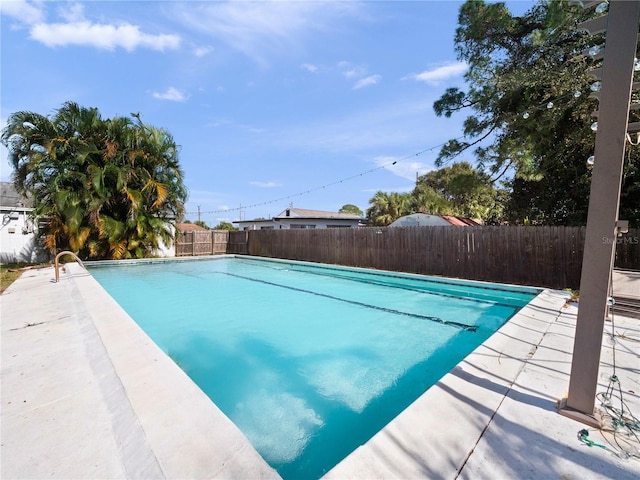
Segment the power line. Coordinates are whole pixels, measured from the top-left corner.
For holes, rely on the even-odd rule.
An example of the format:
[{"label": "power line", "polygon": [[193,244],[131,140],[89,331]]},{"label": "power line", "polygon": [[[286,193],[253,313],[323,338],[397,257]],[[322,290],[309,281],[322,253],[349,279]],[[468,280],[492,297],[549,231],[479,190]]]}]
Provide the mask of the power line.
[{"label": "power line", "polygon": [[[431,151],[444,146],[448,144],[452,141],[460,141],[466,138],[466,134],[458,137],[409,155],[388,163],[339,180],[292,194],[274,199],[249,205],[241,205],[237,208],[233,208],[205,211],[201,211],[199,206],[197,212],[186,212],[185,215],[193,215],[227,213],[237,211],[241,212],[244,210],[280,202],[301,196],[352,180],[389,167]],[[533,106],[521,113],[511,115],[511,121],[520,116],[526,120],[533,112],[553,109],[556,105],[555,102],[571,99],[577,99],[583,94],[578,88],[575,91],[546,100],[538,105]]]},{"label": "power line", "polygon": [[406,160],[417,157],[425,153],[432,151],[437,148],[444,146],[447,142],[424,149],[416,153],[409,155],[380,166],[323,185],[271,200],[248,205],[241,205],[240,207],[208,211],[201,211],[198,208],[198,212],[186,212],[185,215],[226,213],[229,212],[246,210],[247,209],[266,205],[279,202],[301,196],[352,180],[389,167]]}]

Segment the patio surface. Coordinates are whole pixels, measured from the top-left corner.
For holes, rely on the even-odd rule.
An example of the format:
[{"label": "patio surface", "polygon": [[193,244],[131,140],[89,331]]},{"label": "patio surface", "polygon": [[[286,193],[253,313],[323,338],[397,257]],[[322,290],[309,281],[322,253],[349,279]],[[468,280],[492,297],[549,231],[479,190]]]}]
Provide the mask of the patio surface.
[{"label": "patio surface", "polygon": [[[236,478],[240,479],[279,478],[235,426],[149,338],[79,265],[71,263],[55,284],[53,267],[27,271],[0,297],[1,371],[0,479],[41,478],[77,479],[110,478]],[[640,458],[623,459],[617,443],[628,439],[589,428],[557,413],[557,403],[567,392],[577,306],[566,305],[567,293],[546,290],[387,426],[326,474],[325,479],[427,478],[432,479],[581,479],[614,478],[619,480],[640,478]],[[615,338],[611,322],[605,323],[599,392],[604,392],[613,371],[614,337],[616,372],[627,408],[640,417],[640,320],[615,316]],[[578,431],[588,428],[590,440],[604,447],[589,446],[579,440]],[[640,445],[634,441],[625,447],[640,453]]]}]

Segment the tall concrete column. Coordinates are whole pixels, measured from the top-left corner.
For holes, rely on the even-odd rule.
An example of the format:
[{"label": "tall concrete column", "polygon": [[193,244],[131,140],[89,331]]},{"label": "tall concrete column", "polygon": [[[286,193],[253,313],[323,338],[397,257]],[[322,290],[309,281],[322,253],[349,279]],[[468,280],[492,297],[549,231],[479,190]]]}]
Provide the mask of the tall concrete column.
[{"label": "tall concrete column", "polygon": [[568,395],[560,413],[591,425],[599,425],[600,421],[595,414],[595,403],[604,325],[607,312],[607,301],[610,294],[610,277],[614,259],[618,213],[631,94],[640,15],[640,1],[611,0],[607,19],[606,40],[602,71],[602,79],[595,147],[595,163],[593,169],[580,288],[579,306]]}]

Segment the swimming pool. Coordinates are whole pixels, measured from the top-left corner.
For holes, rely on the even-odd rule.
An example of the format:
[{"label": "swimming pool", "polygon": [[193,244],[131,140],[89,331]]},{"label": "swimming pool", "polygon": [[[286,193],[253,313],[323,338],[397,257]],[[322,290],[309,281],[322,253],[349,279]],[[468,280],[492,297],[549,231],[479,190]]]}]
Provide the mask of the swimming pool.
[{"label": "swimming pool", "polygon": [[536,290],[347,268],[242,257],[207,260],[91,268],[91,273],[152,339],[156,342],[243,431],[260,453],[285,478],[317,478],[368,439],[446,373],[537,294]]}]

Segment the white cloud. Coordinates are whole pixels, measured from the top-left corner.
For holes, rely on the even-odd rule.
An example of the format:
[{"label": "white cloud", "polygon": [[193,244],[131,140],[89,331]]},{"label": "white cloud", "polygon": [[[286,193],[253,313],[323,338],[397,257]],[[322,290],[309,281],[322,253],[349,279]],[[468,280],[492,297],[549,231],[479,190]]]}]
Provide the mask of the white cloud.
[{"label": "white cloud", "polygon": [[365,78],[363,78],[357,81],[353,88],[355,90],[359,89],[379,83],[382,77],[381,76],[376,74]]},{"label": "white cloud", "polygon": [[62,47],[72,45],[86,46],[109,50],[123,48],[128,51],[132,51],[138,48],[146,48],[159,51],[178,48],[182,39],[177,35],[167,34],[154,35],[142,32],[139,26],[127,23],[123,23],[118,25],[94,23],[86,19],[84,13],[84,5],[80,3],[74,3],[66,4],[58,9],[58,15],[66,21],[57,23],[46,23],[44,9],[39,7],[45,3],[31,3],[21,0],[4,0],[0,9],[1,15],[7,15],[30,27],[30,38],[49,47]]},{"label": "white cloud", "polygon": [[273,182],[269,182],[251,181],[250,184],[262,188],[270,188],[279,187],[283,185],[281,183]]},{"label": "white cloud", "polygon": [[301,68],[311,73],[316,73],[319,71],[319,67],[315,65],[307,63],[301,65]]},{"label": "white cloud", "polygon": [[375,164],[380,167],[384,166],[385,169],[398,176],[414,181],[416,180],[416,174],[423,175],[432,170],[432,167],[424,163],[415,161],[403,160],[402,158],[385,156],[379,156],[374,159]]},{"label": "white cloud", "polygon": [[212,52],[214,49],[213,47],[206,45],[208,46],[205,46],[199,47],[194,50],[194,54],[198,57],[202,57]]},{"label": "white cloud", "polygon": [[468,66],[465,62],[452,62],[430,69],[418,74],[409,75],[409,78],[422,82],[434,85],[448,79],[462,75],[467,70]]},{"label": "white cloud", "polygon": [[382,77],[377,74],[367,76],[367,68],[359,65],[354,65],[347,61],[342,61],[337,64],[337,66],[340,72],[347,80],[356,80],[352,90],[356,90],[376,84],[381,81]]},{"label": "white cloud", "polygon": [[30,25],[44,21],[44,14],[41,9],[23,0],[13,0],[9,1],[2,1],[0,7],[0,14],[8,16],[17,20],[24,24]]},{"label": "white cloud", "polygon": [[424,146],[429,140],[431,132],[425,135],[424,118],[432,112],[432,102],[426,99],[414,100],[403,102],[391,102],[387,105],[382,104],[362,111],[356,111],[341,118],[331,116],[324,120],[293,125],[281,130],[275,129],[270,130],[269,140],[280,148],[301,148],[321,151],[329,153],[366,153],[387,150],[407,149],[407,145],[415,145]]},{"label": "white cloud", "polygon": [[176,35],[152,35],[141,32],[138,26],[126,24],[116,26],[107,24],[97,24],[85,21],[70,23],[56,23],[48,24],[40,23],[33,26],[31,30],[31,38],[51,47],[55,47],[72,45],[89,46],[102,49],[113,50],[118,47],[123,48],[128,51],[132,51],[139,47],[162,51],[166,49],[176,49],[180,44],[180,37]]},{"label": "white cloud", "polygon": [[352,79],[366,75],[366,68],[359,66],[353,65],[349,62],[345,61],[338,62],[338,68],[340,69],[343,76],[348,79]]},{"label": "white cloud", "polygon": [[330,1],[298,2],[271,1],[249,2],[226,1],[224,2],[188,2],[176,4],[172,16],[190,29],[215,38],[225,44],[251,58],[261,65],[267,65],[269,56],[289,51],[302,49],[307,38],[314,32],[331,30],[335,28],[336,20],[343,16],[355,16],[362,7],[359,2],[336,2]]},{"label": "white cloud", "polygon": [[64,3],[64,6],[59,8],[59,12],[60,16],[70,23],[80,22],[85,20],[84,11],[84,5],[78,3],[69,5]]},{"label": "white cloud", "polygon": [[361,68],[355,68],[347,71],[343,72],[343,74],[345,78],[350,79],[355,78],[364,74],[365,70]]},{"label": "white cloud", "polygon": [[155,98],[163,100],[167,100],[171,101],[182,102],[186,101],[189,98],[184,93],[173,87],[169,87],[165,92],[153,92],[152,95]]}]

